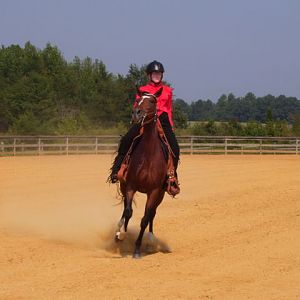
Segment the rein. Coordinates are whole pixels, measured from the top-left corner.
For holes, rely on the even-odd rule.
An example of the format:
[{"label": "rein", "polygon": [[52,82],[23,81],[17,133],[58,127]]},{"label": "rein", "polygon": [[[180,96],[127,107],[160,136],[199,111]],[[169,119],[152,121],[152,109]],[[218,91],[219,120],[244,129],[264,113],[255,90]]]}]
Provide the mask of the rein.
[{"label": "rein", "polygon": [[146,117],[150,116],[152,114],[145,114],[142,119],[141,124],[141,126],[143,126],[147,124],[148,124],[153,121],[156,122],[157,118],[157,113],[155,113],[157,112],[153,113],[153,117],[152,117],[146,121],[145,122]]}]

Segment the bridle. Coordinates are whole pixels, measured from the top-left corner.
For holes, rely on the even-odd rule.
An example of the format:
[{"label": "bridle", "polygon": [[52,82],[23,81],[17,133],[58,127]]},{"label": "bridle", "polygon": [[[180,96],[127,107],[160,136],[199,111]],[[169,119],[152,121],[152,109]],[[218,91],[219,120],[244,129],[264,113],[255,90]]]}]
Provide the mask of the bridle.
[{"label": "bridle", "polygon": [[[157,118],[157,110],[155,106],[155,111],[153,112],[147,113],[143,111],[143,115],[141,119],[138,123],[140,123],[142,127],[143,126],[153,121],[156,122]],[[145,99],[153,97],[156,101],[157,103],[157,97],[153,94],[148,93],[146,94],[141,96],[141,97],[137,103],[137,106],[140,106],[143,102]],[[150,116],[150,117],[148,120],[147,118]]]}]

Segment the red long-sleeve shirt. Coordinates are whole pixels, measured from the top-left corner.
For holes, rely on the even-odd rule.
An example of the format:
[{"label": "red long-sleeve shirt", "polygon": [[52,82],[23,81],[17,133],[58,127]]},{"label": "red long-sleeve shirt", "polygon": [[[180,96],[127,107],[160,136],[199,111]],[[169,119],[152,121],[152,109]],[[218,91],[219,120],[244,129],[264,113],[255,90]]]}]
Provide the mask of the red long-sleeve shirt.
[{"label": "red long-sleeve shirt", "polygon": [[[168,115],[171,126],[173,127],[172,110],[172,88],[161,83],[157,85],[156,85],[152,82],[148,84],[139,88],[140,92],[147,92],[153,94],[155,94],[162,86],[163,88],[162,94],[157,98],[157,113],[159,117],[165,111]],[[136,101],[133,106],[136,107],[137,103]],[[140,98],[137,94],[136,99]]]}]

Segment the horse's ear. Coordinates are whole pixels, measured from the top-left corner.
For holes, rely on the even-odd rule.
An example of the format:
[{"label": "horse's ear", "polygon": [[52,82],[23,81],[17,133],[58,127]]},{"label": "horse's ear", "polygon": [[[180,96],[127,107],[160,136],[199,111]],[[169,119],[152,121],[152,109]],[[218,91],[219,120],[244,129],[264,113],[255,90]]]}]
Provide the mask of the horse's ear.
[{"label": "horse's ear", "polygon": [[154,95],[156,98],[160,96],[162,94],[163,88],[162,86]]},{"label": "horse's ear", "polygon": [[137,95],[140,97],[142,96],[142,93],[137,85],[136,86]]}]

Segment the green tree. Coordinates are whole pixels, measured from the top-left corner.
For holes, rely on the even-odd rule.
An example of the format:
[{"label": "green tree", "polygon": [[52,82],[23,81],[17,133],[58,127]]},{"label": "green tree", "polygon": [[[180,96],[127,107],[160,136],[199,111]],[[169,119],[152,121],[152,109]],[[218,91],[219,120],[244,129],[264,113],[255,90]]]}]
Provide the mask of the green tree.
[{"label": "green tree", "polygon": [[128,70],[127,78],[128,82],[134,86],[140,87],[141,86],[146,85],[148,78],[147,80],[146,69],[146,65],[141,65],[143,66],[139,67],[135,64],[131,64],[129,67],[129,72]]},{"label": "green tree", "polygon": [[264,136],[266,135],[266,131],[265,128],[262,123],[260,123],[256,121],[250,121],[249,123],[248,121],[244,128],[244,135],[247,136]]},{"label": "green tree", "polygon": [[177,103],[175,102],[173,106],[173,116],[175,128],[187,128],[188,123],[188,119],[186,113],[182,111],[181,106]]},{"label": "green tree", "polygon": [[201,122],[197,122],[193,124],[191,128],[192,135],[198,136],[202,136],[207,135],[207,130],[206,132],[205,124]]},{"label": "green tree", "polygon": [[300,114],[295,114],[297,115],[293,115],[292,120],[293,118],[292,129],[292,133],[296,136],[300,136]]},{"label": "green tree", "polygon": [[230,120],[226,125],[226,135],[235,136],[242,136],[244,133],[243,129],[240,123],[235,120]]},{"label": "green tree", "polygon": [[[113,127],[122,130],[129,125],[132,106],[136,93],[136,86],[146,85],[147,79],[144,64],[140,67],[135,64],[131,64],[126,75],[115,74],[109,73],[103,61],[96,59],[75,57],[72,62],[67,62],[58,48],[49,43],[41,50],[28,42],[22,47],[18,45],[2,46],[0,50],[0,132],[13,132],[17,134],[44,133],[42,134],[86,132],[96,132],[100,128],[108,128]],[[293,135],[298,132],[298,121],[294,117],[300,114],[300,102],[297,98],[293,97],[267,95],[263,97],[257,97],[252,93],[248,93],[243,97],[236,97],[231,93],[222,95],[215,104],[210,100],[198,100],[189,104],[182,99],[175,99],[174,104],[174,114],[175,126],[185,128],[188,121],[204,121],[191,127],[190,131],[211,135],[239,134],[250,135],[287,135],[292,133],[288,125],[293,124]],[[217,123],[217,121],[228,121],[228,123]],[[242,126],[240,122],[248,122]],[[258,122],[265,122],[265,126]]]},{"label": "green tree", "polygon": [[216,124],[213,120],[209,120],[205,126],[206,131],[208,135],[213,135],[211,136],[217,135],[218,131],[217,125]]},{"label": "green tree", "polygon": [[10,129],[9,132],[13,134],[30,135],[34,135],[41,134],[41,124],[37,118],[36,118],[32,112],[27,112],[21,115],[20,115],[18,119],[16,119],[14,123]]}]

